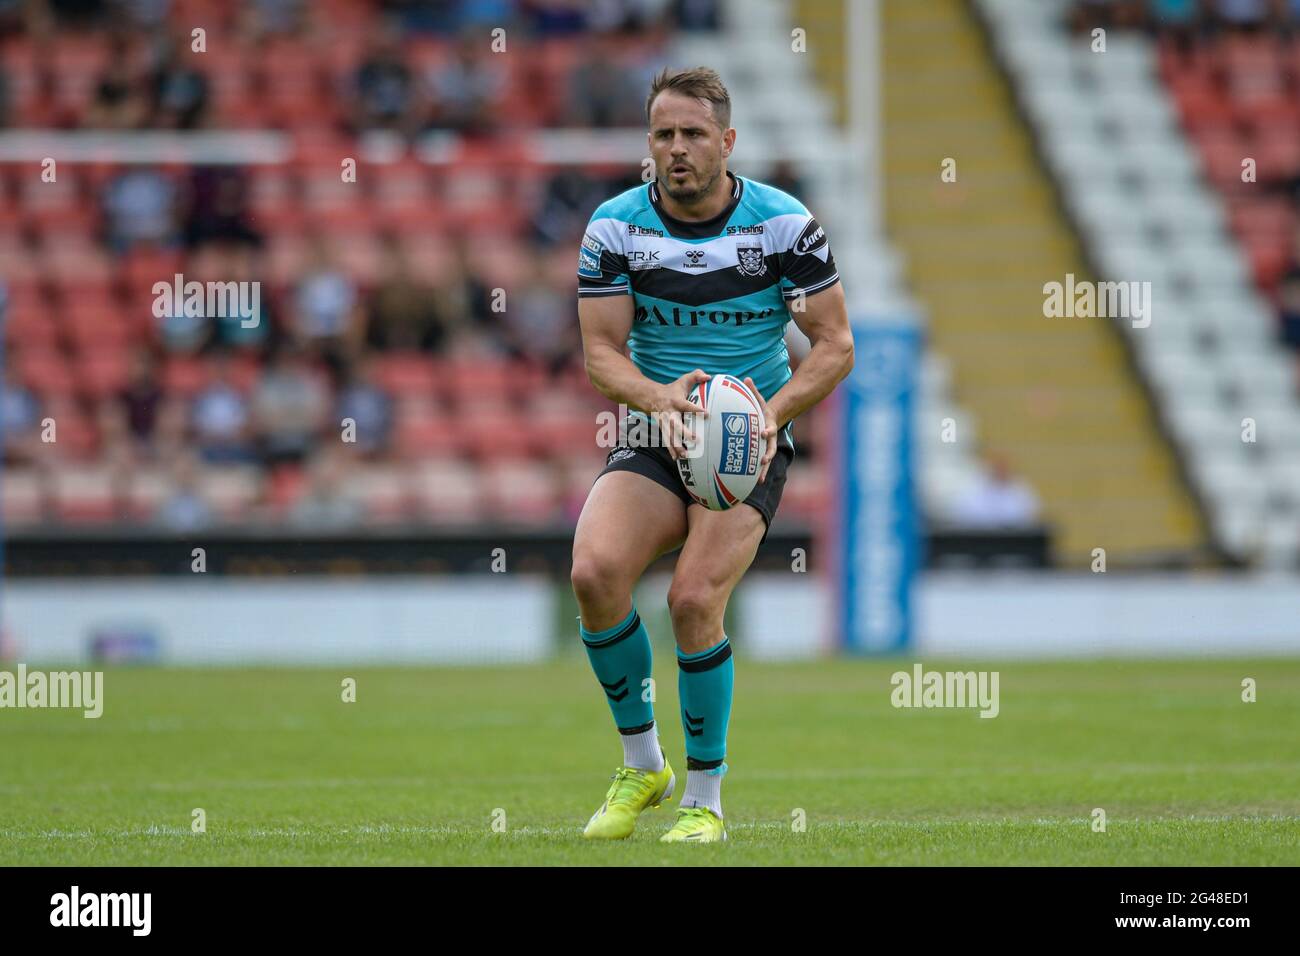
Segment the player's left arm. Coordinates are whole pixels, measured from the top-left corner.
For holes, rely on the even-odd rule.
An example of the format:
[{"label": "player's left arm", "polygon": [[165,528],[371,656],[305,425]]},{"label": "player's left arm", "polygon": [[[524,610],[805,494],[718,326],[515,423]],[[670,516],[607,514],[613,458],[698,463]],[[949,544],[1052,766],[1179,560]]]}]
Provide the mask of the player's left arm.
[{"label": "player's left arm", "polygon": [[803,306],[790,309],[791,318],[810,341],[811,349],[787,382],[765,402],[750,378],[745,381],[764,406],[766,448],[760,469],[759,482],[765,477],[769,463],[775,457],[778,431],[786,424],[820,402],[849,374],[854,364],[854,346],[842,283],[836,282],[828,288],[792,301]]}]

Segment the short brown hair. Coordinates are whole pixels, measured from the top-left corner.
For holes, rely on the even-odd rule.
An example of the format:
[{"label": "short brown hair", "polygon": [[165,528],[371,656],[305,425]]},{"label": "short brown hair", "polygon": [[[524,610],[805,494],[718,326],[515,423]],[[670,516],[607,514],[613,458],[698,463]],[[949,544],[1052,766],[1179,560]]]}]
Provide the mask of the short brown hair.
[{"label": "short brown hair", "polygon": [[666,90],[709,102],[712,106],[713,116],[723,130],[729,129],[731,106],[730,96],[719,74],[713,69],[706,67],[698,67],[693,69],[674,72],[666,68],[653,80],[646,104],[646,116],[649,123],[651,107],[658,94]]}]

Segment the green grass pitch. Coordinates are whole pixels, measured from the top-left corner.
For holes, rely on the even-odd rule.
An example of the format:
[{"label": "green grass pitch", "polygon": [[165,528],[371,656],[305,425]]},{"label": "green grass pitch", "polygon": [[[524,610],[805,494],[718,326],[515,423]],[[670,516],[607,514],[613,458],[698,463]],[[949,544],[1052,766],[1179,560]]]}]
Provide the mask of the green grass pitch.
[{"label": "green grass pitch", "polygon": [[[1219,865],[1300,864],[1300,660],[984,663],[925,661],[927,669],[998,669],[1001,714],[982,720],[974,710],[906,710],[891,707],[889,676],[912,661],[834,661],[777,665],[748,661],[739,652],[724,798],[731,842],[709,846],[660,845],[676,802],[646,813],[628,842],[591,844],[578,835],[622,757],[606,705],[584,659],[575,654],[543,667],[436,669],[118,669],[105,674],[105,716],[89,721],[78,711],[0,710],[0,865],[213,864],[635,864],[1048,864]],[[658,648],[659,716],[666,751],[684,786],[685,766],[672,656]],[[341,701],[342,678],[357,679],[357,702]],[[1241,681],[1258,681],[1258,701],[1242,702]],[[191,832],[193,809],[206,813],[206,833]],[[1093,832],[1094,807],[1107,814],[1106,832]]]}]

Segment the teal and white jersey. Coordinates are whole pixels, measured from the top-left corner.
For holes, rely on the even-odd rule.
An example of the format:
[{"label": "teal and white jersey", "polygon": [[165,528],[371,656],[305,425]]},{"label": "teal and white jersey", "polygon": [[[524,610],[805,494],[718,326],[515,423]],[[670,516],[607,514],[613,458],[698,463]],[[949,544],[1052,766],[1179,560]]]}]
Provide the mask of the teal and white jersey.
[{"label": "teal and white jersey", "polygon": [[716,218],[700,222],[679,221],[663,210],[656,182],[630,189],[598,206],[590,220],[578,259],[579,297],[633,295],[635,311],[629,342],[631,359],[646,377],[665,384],[699,367],[710,374],[729,373],[742,379],[750,375],[764,398],[770,398],[792,375],[783,333],[790,318],[785,302],[829,288],[839,280],[825,231],[797,199],[774,187],[727,173],[732,182],[732,200]]}]

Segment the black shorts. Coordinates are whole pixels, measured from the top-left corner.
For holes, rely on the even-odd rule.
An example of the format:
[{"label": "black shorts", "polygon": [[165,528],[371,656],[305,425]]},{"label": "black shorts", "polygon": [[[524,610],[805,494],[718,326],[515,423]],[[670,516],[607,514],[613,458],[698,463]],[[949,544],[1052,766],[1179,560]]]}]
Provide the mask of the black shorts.
[{"label": "black shorts", "polygon": [[[645,476],[671,491],[687,505],[696,504],[682,483],[676,463],[663,445],[640,447],[620,445],[610,451],[600,475],[616,471],[630,471]],[[796,454],[787,434],[787,428],[783,427],[778,433],[776,453],[762,482],[757,485],[743,503],[754,507],[763,518],[765,527],[762,541],[765,541],[773,518],[779,505],[786,478],[787,469]]]}]

